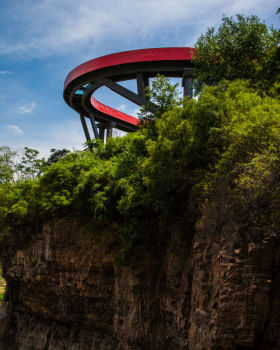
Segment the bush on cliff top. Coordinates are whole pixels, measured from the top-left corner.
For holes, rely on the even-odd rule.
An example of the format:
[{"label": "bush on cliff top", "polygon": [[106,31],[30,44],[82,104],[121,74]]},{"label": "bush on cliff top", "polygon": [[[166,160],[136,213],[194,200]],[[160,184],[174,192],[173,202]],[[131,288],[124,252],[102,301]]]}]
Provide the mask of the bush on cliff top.
[{"label": "bush on cliff top", "polygon": [[280,76],[280,51],[279,47],[280,41],[280,33],[279,29],[269,27],[256,16],[247,16],[237,15],[236,18],[232,17],[223,17],[221,26],[215,31],[213,27],[208,29],[206,33],[200,36],[195,46],[196,51],[194,62],[196,69],[194,73],[194,87],[199,94],[202,91],[205,85],[216,86],[221,80],[226,79],[230,81],[238,79],[245,79],[249,81],[251,86],[257,89],[260,93],[269,92],[271,85],[278,81]]},{"label": "bush on cliff top", "polygon": [[[174,218],[182,215],[194,205],[189,203],[190,195],[194,201],[194,194],[207,193],[216,179],[229,178],[233,187],[238,185],[248,188],[263,186],[269,176],[271,167],[279,167],[280,125],[280,103],[278,97],[260,96],[248,86],[246,82],[236,81],[231,83],[223,82],[215,87],[206,87],[197,100],[184,101],[183,106],[176,106],[162,115],[155,123],[156,134],[151,137],[146,127],[122,138],[110,139],[104,147],[100,142],[94,142],[92,151],[79,151],[68,155],[46,169],[42,176],[34,180],[20,181],[16,184],[6,183],[0,187],[0,219],[1,231],[14,238],[31,235],[40,228],[43,221],[55,217],[68,215],[93,225],[96,231],[103,232],[107,226],[115,235],[123,260],[132,252],[135,246],[142,246],[152,238],[147,226],[147,222],[161,223],[166,227]],[[256,177],[257,172],[261,177]]]}]

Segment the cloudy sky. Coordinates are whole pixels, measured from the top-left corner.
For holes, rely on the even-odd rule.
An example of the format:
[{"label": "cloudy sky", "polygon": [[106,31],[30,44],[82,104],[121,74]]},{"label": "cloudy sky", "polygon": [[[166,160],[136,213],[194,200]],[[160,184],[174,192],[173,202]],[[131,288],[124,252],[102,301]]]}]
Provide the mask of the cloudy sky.
[{"label": "cloudy sky", "polygon": [[[256,14],[269,25],[279,26],[279,17],[275,13],[280,4],[278,0],[195,0],[73,0],[0,0],[1,17],[0,26],[0,146],[7,145],[13,148],[29,147],[37,149],[46,157],[51,148],[81,148],[85,140],[77,114],[66,105],[62,97],[63,84],[68,72],[81,63],[96,57],[120,51],[153,47],[193,46],[199,35],[212,26],[217,27],[221,22],[222,15],[232,16],[238,13],[246,15]],[[102,89],[98,96],[102,101],[127,113],[134,113],[135,107],[116,97],[111,93]]]}]

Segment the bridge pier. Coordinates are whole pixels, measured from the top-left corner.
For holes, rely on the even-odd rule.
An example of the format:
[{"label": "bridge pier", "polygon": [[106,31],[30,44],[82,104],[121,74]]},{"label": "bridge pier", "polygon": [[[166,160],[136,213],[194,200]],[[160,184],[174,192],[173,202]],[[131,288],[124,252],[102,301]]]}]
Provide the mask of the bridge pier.
[{"label": "bridge pier", "polygon": [[189,98],[187,99],[191,99],[193,96],[192,80],[192,76],[194,69],[192,68],[185,68],[184,71],[182,81],[182,85],[184,90],[183,91],[183,96]]}]

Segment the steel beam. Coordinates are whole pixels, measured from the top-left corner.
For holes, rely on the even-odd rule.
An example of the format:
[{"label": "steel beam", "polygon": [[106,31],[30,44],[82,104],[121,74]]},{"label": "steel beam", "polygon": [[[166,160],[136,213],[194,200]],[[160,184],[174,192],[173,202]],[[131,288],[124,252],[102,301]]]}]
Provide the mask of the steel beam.
[{"label": "steel beam", "polygon": [[[104,82],[102,83],[113,91],[126,98],[132,102],[140,106],[149,104],[151,102],[145,98],[136,94],[130,90],[116,83],[109,79],[105,79],[101,81]],[[150,104],[150,108],[149,108],[151,112],[155,112],[157,110],[157,106],[155,105]]]},{"label": "steel beam", "polygon": [[85,119],[85,117],[81,114],[80,113],[80,117],[83,128],[86,138],[87,141],[90,141],[91,140],[87,125]]},{"label": "steel beam", "polygon": [[140,96],[144,98],[147,98],[146,93],[147,93],[146,89],[149,85],[149,78],[144,76],[142,72],[138,72],[136,75],[137,83],[137,88],[138,96]]},{"label": "steel beam", "polygon": [[91,123],[93,130],[95,138],[95,139],[99,139],[99,132],[98,132],[96,124],[95,119],[92,113],[91,113],[89,118],[90,118]]}]

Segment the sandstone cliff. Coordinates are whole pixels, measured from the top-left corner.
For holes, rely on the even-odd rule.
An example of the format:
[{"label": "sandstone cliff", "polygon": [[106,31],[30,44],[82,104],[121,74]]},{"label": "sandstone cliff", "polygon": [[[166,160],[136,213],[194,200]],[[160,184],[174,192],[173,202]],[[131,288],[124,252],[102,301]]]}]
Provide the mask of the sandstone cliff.
[{"label": "sandstone cliff", "polygon": [[130,265],[121,267],[112,256],[109,244],[105,239],[97,241],[69,220],[62,220],[50,223],[30,242],[20,248],[11,244],[2,250],[3,273],[8,285],[0,313],[1,349],[72,350],[148,350],[184,350],[211,350],[280,349],[280,256],[279,233],[272,230],[260,234],[252,234],[260,228],[246,226],[246,214],[236,210],[238,204],[223,198],[220,205],[211,203],[206,207],[196,231],[183,221],[174,225],[171,236],[165,243],[156,245]]}]

